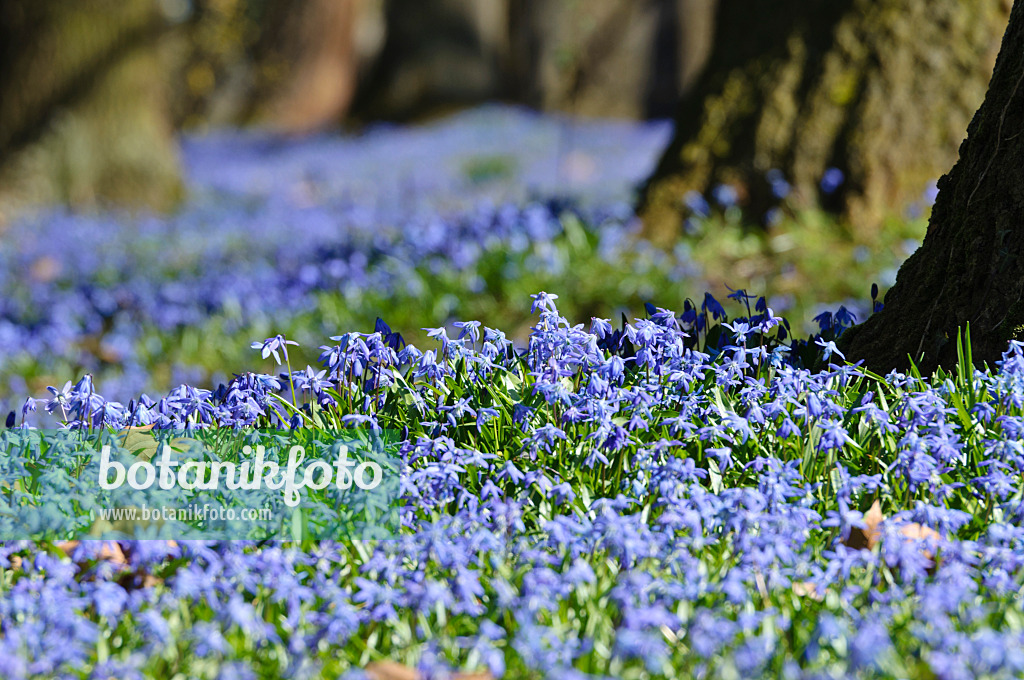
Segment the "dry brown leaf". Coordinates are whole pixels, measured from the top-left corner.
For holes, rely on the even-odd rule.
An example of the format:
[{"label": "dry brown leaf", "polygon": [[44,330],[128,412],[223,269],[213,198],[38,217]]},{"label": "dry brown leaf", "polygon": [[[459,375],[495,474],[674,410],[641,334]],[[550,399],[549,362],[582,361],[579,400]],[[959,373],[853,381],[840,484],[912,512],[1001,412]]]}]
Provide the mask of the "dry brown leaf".
[{"label": "dry brown leaf", "polygon": [[825,598],[822,593],[819,593],[815,584],[808,582],[794,582],[792,585],[792,589],[793,593],[800,597],[806,597],[817,601],[821,601]]},{"label": "dry brown leaf", "polygon": [[137,459],[150,462],[163,445],[167,445],[174,451],[180,452],[197,443],[196,439],[185,437],[178,437],[168,441],[159,441],[153,432],[154,424],[140,426],[133,426],[120,430],[118,434],[120,446],[135,455]]},{"label": "dry brown leaf", "polygon": [[372,680],[420,680],[420,676],[415,669],[393,661],[386,660],[371,663],[366,666],[365,671],[368,677]]},{"label": "dry brown leaf", "polygon": [[[910,540],[929,540],[933,539],[937,540],[941,538],[940,534],[932,528],[916,523],[909,523],[900,528],[901,535]],[[938,562],[930,549],[922,549],[921,552],[923,556],[932,562],[932,566],[928,570],[932,575],[938,566]]]},{"label": "dry brown leaf", "polygon": [[932,528],[916,523],[909,523],[901,527],[900,532],[904,537],[911,539],[941,539],[940,534]]},{"label": "dry brown leaf", "polygon": [[41,283],[50,283],[60,275],[62,268],[61,262],[52,256],[45,255],[32,262],[29,271],[31,278]]},{"label": "dry brown leaf", "polygon": [[[849,537],[843,543],[848,547],[854,549],[872,549],[878,542],[881,532],[881,526],[885,519],[880,508],[880,502],[876,499],[868,511],[864,515],[865,528],[852,527]],[[932,528],[916,523],[909,523],[900,527],[899,534],[908,540],[931,539],[940,539],[941,535]],[[922,554],[931,561],[934,557],[930,550],[922,549]],[[938,566],[934,563],[931,572]]]},{"label": "dry brown leaf", "polygon": [[[371,680],[422,680],[422,675],[415,669],[390,660],[369,663],[364,670]],[[487,671],[478,671],[466,673],[456,673],[451,676],[451,680],[494,680],[493,676]]]},{"label": "dry brown leaf", "polygon": [[125,572],[115,581],[127,591],[150,588],[164,583],[164,579],[142,571],[137,571],[133,572]]},{"label": "dry brown leaf", "polygon": [[877,542],[880,534],[879,526],[884,520],[880,506],[880,502],[876,499],[870,508],[863,516],[865,528],[853,527],[844,543],[848,547],[854,549],[872,549]]},{"label": "dry brown leaf", "polygon": [[[128,591],[144,588],[150,588],[164,583],[164,579],[140,569],[133,570],[123,569],[114,581]],[[130,555],[130,546],[127,553],[122,549],[119,543],[112,541],[104,541],[101,546],[97,557],[97,561],[110,563],[122,567],[128,567],[128,555]],[[77,539],[54,544],[69,557],[80,544]],[[169,546],[176,546],[175,541],[166,541]],[[79,562],[79,567],[87,568],[87,563]],[[90,580],[93,576],[87,576]]]},{"label": "dry brown leaf", "polygon": [[[96,558],[100,561],[108,561],[114,564],[121,565],[127,565],[127,560],[119,544],[112,541],[104,541]],[[73,553],[80,543],[78,540],[71,540],[57,543],[56,547],[69,556]]]},{"label": "dry brown leaf", "polygon": [[126,450],[135,454],[141,459],[149,462],[158,450],[158,444],[151,432],[153,428],[153,424],[150,425],[129,427],[119,432],[120,445]]}]

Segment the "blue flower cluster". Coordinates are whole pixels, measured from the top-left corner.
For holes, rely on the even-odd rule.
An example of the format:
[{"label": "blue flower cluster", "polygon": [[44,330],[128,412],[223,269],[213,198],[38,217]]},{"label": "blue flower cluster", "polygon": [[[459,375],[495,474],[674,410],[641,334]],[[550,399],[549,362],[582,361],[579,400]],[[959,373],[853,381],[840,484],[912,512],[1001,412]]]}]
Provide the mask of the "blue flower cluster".
[{"label": "blue flower cluster", "polygon": [[[322,294],[337,295],[354,306],[370,295],[377,299],[424,295],[430,273],[446,272],[465,281],[471,295],[486,285],[476,270],[481,259],[519,255],[533,273],[559,272],[567,265],[551,245],[554,239],[563,237],[565,207],[554,202],[523,205],[486,206],[448,217],[413,218],[391,226],[359,208],[321,205],[302,210],[244,212],[196,209],[174,220],[117,221],[78,215],[47,215],[45,220],[21,224],[8,235],[18,246],[0,249],[0,323],[0,364],[13,368],[29,362],[51,366],[70,361],[70,369],[97,373],[114,364],[121,369],[118,377],[105,376],[113,393],[129,394],[148,387],[147,358],[160,351],[147,348],[156,335],[201,326],[216,315],[228,336],[248,327],[265,327],[316,311]],[[617,245],[627,238],[632,228],[627,209],[591,213],[579,223],[595,224],[599,250],[614,262],[622,255]],[[27,385],[15,379],[10,392],[25,393]]]},{"label": "blue flower cluster", "polygon": [[474,207],[479,201],[523,203],[534,197],[572,194],[589,203],[606,204],[631,201],[633,185],[644,180],[671,137],[671,121],[649,122],[582,120],[507,106],[487,105],[418,126],[378,125],[354,138],[327,134],[302,139],[270,137],[251,132],[221,131],[184,139],[183,157],[193,190],[200,194],[310,203],[332,198],[370,207],[392,218],[410,213],[450,212]]},{"label": "blue flower cluster", "polygon": [[[561,274],[569,264],[553,242],[565,239],[564,214],[580,217],[581,237],[611,263],[623,263],[620,242],[635,228],[627,205],[629,185],[640,181],[669,132],[667,124],[573,122],[502,107],[485,107],[441,123],[410,129],[377,128],[359,137],[325,137],[285,143],[251,133],[220,132],[183,141],[191,198],[180,213],[167,217],[110,214],[87,215],[46,212],[8,226],[0,246],[0,386],[0,393],[25,394],[67,373],[94,373],[107,393],[124,397],[153,387],[153,366],[172,344],[180,354],[191,342],[180,337],[187,328],[231,337],[238,332],[269,332],[301,317],[309,341],[331,329],[322,317],[325,295],[335,304],[361,309],[398,298],[429,298],[434,280],[447,276],[471,296],[485,290],[485,275],[513,281],[523,272]],[[163,382],[206,379],[186,357],[175,357]],[[474,176],[473,163],[507,164],[499,182]],[[447,314],[444,295],[437,295],[440,316]],[[675,265],[661,256],[661,268],[670,273]],[[616,163],[596,163],[611,156]]]},{"label": "blue flower cluster", "polygon": [[[575,326],[559,314],[555,294],[534,295],[535,326],[524,351],[515,351],[504,332],[471,322],[429,331],[437,345],[423,352],[380,323],[374,333],[338,335],[322,348],[321,366],[293,370],[283,335],[253,344],[264,359],[288,369],[280,375],[242,374],[214,392],[184,385],[164,397],[119,404],[96,395],[88,379],[53,392],[44,408],[74,426],[242,427],[261,426],[383,428],[402,431],[402,531],[395,541],[288,544],[121,542],[115,548],[85,541],[62,552],[12,543],[0,548],[0,675],[6,678],[56,677],[77,671],[93,677],[362,677],[365,664],[383,657],[418,667],[425,677],[441,677],[453,668],[484,669],[497,677],[654,678],[743,676],[809,678],[879,677],[1010,678],[1024,674],[1024,528],[1024,344],[1012,342],[995,371],[962,370],[930,379],[894,373],[883,378],[846,364],[815,373],[795,365],[798,353],[779,339],[784,323],[759,299],[754,314],[728,322],[712,297],[678,315],[662,308],[617,329],[606,319]],[[843,313],[819,320],[828,332],[842,332]]]}]

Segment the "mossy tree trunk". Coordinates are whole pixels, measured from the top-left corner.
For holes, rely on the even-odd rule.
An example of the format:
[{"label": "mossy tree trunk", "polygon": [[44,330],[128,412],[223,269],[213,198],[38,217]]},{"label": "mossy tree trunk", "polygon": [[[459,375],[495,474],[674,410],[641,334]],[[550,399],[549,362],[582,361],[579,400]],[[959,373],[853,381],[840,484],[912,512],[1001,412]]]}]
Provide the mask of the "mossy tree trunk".
[{"label": "mossy tree trunk", "polygon": [[956,340],[958,329],[970,325],[974,359],[978,364],[998,360],[1010,340],[1024,337],[1024,0],[1016,0],[986,97],[970,124],[955,167],[939,181],[939,191],[923,244],[900,268],[895,286],[886,294],[882,311],[844,333],[839,344],[849,360],[864,359],[868,367],[880,373],[909,368],[908,355],[914,358],[923,374],[930,373],[939,365],[951,369],[957,362]]},{"label": "mossy tree trunk", "polygon": [[[660,242],[672,241],[681,231],[683,196],[692,189],[704,193],[719,183],[732,184],[752,218],[760,218],[775,201],[765,174],[772,169],[781,170],[792,186],[791,203],[798,207],[818,206],[845,214],[854,229],[876,229],[887,212],[920,198],[927,185],[950,167],[968,121],[981,102],[1008,15],[1009,0],[719,0],[713,49],[704,73],[677,109],[675,136],[643,190],[639,206],[649,236]],[[818,185],[828,167],[842,169],[846,180],[838,191],[826,197]]]},{"label": "mossy tree trunk", "polygon": [[167,55],[162,39],[169,25],[154,0],[4,0],[0,5],[0,201],[9,211],[33,203],[61,202],[82,206],[109,200],[165,208],[175,204],[181,193],[177,155],[166,97]]}]

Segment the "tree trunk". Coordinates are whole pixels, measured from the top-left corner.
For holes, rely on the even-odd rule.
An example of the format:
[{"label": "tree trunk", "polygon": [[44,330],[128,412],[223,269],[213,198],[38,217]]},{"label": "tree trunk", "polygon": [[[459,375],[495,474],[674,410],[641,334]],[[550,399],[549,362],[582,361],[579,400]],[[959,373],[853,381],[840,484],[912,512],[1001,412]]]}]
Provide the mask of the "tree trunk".
[{"label": "tree trunk", "polygon": [[339,125],[350,105],[356,86],[355,24],[360,0],[276,0],[270,3],[263,36],[258,47],[259,63],[258,83],[252,98],[249,118],[284,133],[303,134]]},{"label": "tree trunk", "polygon": [[452,109],[503,96],[503,64],[508,47],[508,19],[505,0],[388,0],[383,4],[386,35],[380,54],[360,78],[352,113],[357,121],[388,120],[405,120],[445,113]]},{"label": "tree trunk", "polygon": [[176,203],[181,193],[177,157],[165,92],[167,66],[160,39],[167,29],[167,21],[152,0],[5,0],[0,6],[0,204],[9,210],[32,204],[61,202],[81,206],[108,200],[166,208]]},{"label": "tree trunk", "polygon": [[641,118],[670,116],[682,92],[691,85],[709,52],[714,0],[560,0],[512,0],[509,5],[511,44],[511,64],[515,82],[514,97],[536,108],[590,117]]},{"label": "tree trunk", "polygon": [[671,116],[682,92],[692,84],[710,50],[714,0],[561,0],[512,0],[509,4],[513,96],[538,109],[599,118],[663,118]]},{"label": "tree trunk", "polygon": [[387,0],[386,9],[387,39],[375,65],[362,77],[354,108],[357,119],[411,119],[493,99],[517,101],[538,109],[596,117],[644,118],[670,116],[681,93],[693,84],[709,53],[715,0],[432,0]]},{"label": "tree trunk", "polygon": [[956,340],[958,329],[969,323],[975,363],[998,361],[1010,339],[1024,339],[1024,122],[1024,0],[1016,0],[987,94],[970,124],[955,167],[939,181],[939,191],[923,245],[901,266],[895,286],[884,296],[885,309],[842,335],[839,345],[849,360],[864,359],[868,367],[880,373],[909,368],[907,356],[912,356],[924,375],[939,367],[952,368],[957,362]]},{"label": "tree trunk", "polygon": [[[788,199],[794,207],[822,207],[845,215],[854,229],[877,229],[886,213],[914,201],[955,159],[963,131],[982,99],[1008,13],[1008,0],[721,0],[718,4],[715,42],[705,72],[677,109],[675,136],[642,193],[639,207],[649,237],[667,243],[680,234],[684,195],[693,189],[705,194],[719,182],[733,185],[750,217],[759,218],[776,202],[765,174],[771,169],[781,170],[794,189]],[[839,190],[826,196],[818,184],[829,167],[841,169],[846,178]]]}]

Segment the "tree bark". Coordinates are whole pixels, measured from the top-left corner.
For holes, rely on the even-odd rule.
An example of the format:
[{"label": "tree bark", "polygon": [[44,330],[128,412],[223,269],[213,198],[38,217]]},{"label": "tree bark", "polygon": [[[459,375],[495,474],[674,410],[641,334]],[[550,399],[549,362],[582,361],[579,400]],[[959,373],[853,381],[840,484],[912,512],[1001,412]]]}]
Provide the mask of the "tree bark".
[{"label": "tree bark", "polygon": [[168,208],[178,201],[182,191],[164,80],[168,70],[161,42],[168,23],[152,0],[5,0],[0,7],[0,203],[9,211],[33,204],[61,202],[79,206],[108,201]]},{"label": "tree bark", "polygon": [[263,36],[258,47],[258,83],[253,94],[248,118],[289,134],[304,134],[339,125],[351,104],[357,81],[357,68],[355,44],[355,26],[360,0],[276,0],[269,5]]},{"label": "tree bark", "polygon": [[516,101],[538,109],[595,117],[643,118],[671,116],[681,93],[692,86],[709,53],[715,0],[432,0],[386,0],[386,44],[372,68],[362,76],[354,107],[356,117],[363,120],[382,119],[407,120],[493,99]]},{"label": "tree bark", "polygon": [[957,364],[956,338],[959,329],[969,323],[975,363],[998,361],[1010,339],[1024,340],[1024,100],[1024,0],[1016,0],[985,100],[969,125],[957,164],[939,182],[939,191],[923,244],[901,267],[895,285],[884,297],[884,310],[844,333],[838,344],[848,360],[864,359],[867,366],[879,373],[909,368],[908,355],[913,357],[924,376],[940,365],[949,369]]},{"label": "tree bark", "polygon": [[512,0],[509,6],[514,97],[536,108],[584,116],[636,119],[671,116],[681,94],[693,82],[709,52],[714,0],[567,0]]},{"label": "tree bark", "polygon": [[[927,185],[952,165],[967,122],[982,100],[1008,14],[1009,0],[722,0],[718,2],[715,44],[703,75],[677,108],[675,136],[644,189],[638,206],[649,237],[667,243],[680,234],[684,195],[692,189],[705,194],[719,182],[734,185],[749,216],[760,219],[776,201],[765,175],[771,169],[781,170],[794,189],[788,199],[793,207],[821,207],[843,214],[854,229],[875,230],[887,213],[920,198]],[[818,186],[826,168],[842,169],[846,182],[829,196]]]},{"label": "tree bark", "polygon": [[505,0],[388,0],[383,4],[386,35],[380,54],[361,77],[351,112],[357,121],[388,120],[404,121],[444,113],[458,108],[503,96],[503,65],[508,47],[508,20]]}]

